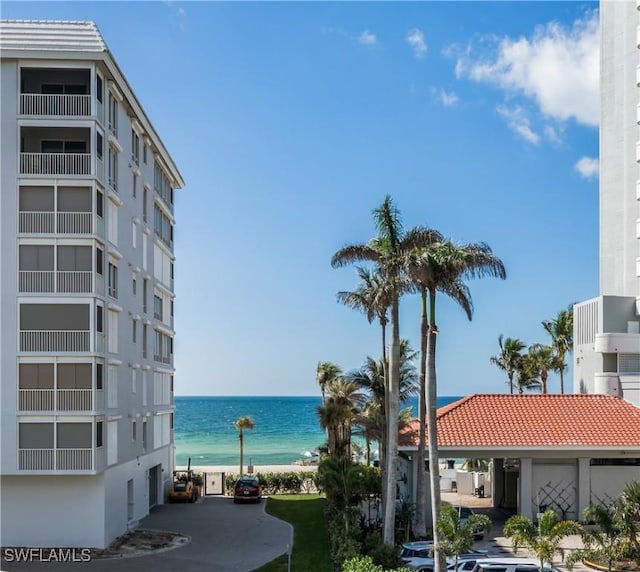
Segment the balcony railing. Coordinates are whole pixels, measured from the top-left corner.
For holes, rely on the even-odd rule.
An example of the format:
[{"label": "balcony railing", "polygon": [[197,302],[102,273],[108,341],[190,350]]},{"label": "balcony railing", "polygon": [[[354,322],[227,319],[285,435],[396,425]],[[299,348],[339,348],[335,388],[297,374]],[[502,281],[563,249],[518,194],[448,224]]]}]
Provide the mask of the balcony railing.
[{"label": "balcony railing", "polygon": [[19,389],[19,411],[54,411],[54,389]]},{"label": "balcony railing", "polygon": [[43,271],[19,270],[19,292],[52,292],[75,293],[83,293],[92,291],[92,271]]},{"label": "balcony railing", "polygon": [[18,470],[44,471],[57,470],[93,470],[93,449],[89,448],[29,449],[21,447],[18,451]]},{"label": "balcony railing", "polygon": [[20,153],[20,174],[47,175],[91,175],[91,154],[85,153]]},{"label": "balcony railing", "polygon": [[20,330],[20,351],[25,352],[85,352],[90,351],[90,330]]},{"label": "balcony railing", "polygon": [[39,94],[21,94],[20,99],[20,110],[23,115],[71,116],[91,116],[91,95]]},{"label": "balcony railing", "polygon": [[89,389],[19,389],[19,411],[91,411],[93,390]]},{"label": "balcony railing", "polygon": [[154,354],[154,361],[166,364],[170,364],[171,362],[171,357],[169,356],[163,356],[158,354]]}]

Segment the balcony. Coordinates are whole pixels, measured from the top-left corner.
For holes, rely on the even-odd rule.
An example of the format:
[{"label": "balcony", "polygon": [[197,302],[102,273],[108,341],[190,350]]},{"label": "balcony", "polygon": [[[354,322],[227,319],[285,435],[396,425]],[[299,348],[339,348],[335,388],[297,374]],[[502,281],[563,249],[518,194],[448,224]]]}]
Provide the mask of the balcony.
[{"label": "balcony", "polygon": [[94,456],[93,449],[89,448],[39,449],[30,449],[20,448],[18,451],[18,470],[35,471],[49,471],[53,470],[70,471],[87,471],[94,470]]},{"label": "balcony", "polygon": [[27,293],[87,293],[93,291],[92,279],[93,275],[93,271],[55,271],[51,270],[47,271],[21,270],[19,273],[19,291]]},{"label": "balcony", "polygon": [[39,175],[91,175],[91,154],[87,153],[20,153],[20,174]]},{"label": "balcony", "polygon": [[90,411],[94,410],[93,397],[93,389],[19,389],[19,411]]},{"label": "balcony", "polygon": [[91,95],[59,94],[50,94],[22,93],[20,96],[20,113],[23,115],[28,115],[68,117],[87,117],[91,115]]},{"label": "balcony", "polygon": [[19,233],[26,233],[55,234],[91,234],[93,231],[92,212],[65,212],[43,211],[19,211]]},{"label": "balcony", "polygon": [[154,361],[161,363],[167,364],[171,364],[171,357],[169,356],[164,356],[156,354],[154,354]]},{"label": "balcony", "polygon": [[637,354],[640,347],[640,334],[636,333],[603,333],[595,335],[595,351],[599,353],[633,354]]},{"label": "balcony", "polygon": [[91,347],[89,330],[20,330],[19,335],[19,344],[21,352],[89,352]]}]

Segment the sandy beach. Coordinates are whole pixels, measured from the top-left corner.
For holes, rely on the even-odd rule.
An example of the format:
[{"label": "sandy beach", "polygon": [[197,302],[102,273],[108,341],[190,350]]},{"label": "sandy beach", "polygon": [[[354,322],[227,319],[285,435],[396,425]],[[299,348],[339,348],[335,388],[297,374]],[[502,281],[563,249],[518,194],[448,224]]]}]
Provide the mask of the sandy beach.
[{"label": "sandy beach", "polygon": [[[253,474],[260,473],[301,472],[312,472],[317,471],[317,465],[311,465],[292,464],[288,465],[253,465]],[[209,465],[205,466],[197,465],[192,465],[192,470],[200,473],[218,473],[223,472],[226,474],[238,474],[239,470],[239,465]],[[177,466],[176,470],[186,470],[187,466]],[[245,465],[244,472],[247,473],[247,466]]]}]

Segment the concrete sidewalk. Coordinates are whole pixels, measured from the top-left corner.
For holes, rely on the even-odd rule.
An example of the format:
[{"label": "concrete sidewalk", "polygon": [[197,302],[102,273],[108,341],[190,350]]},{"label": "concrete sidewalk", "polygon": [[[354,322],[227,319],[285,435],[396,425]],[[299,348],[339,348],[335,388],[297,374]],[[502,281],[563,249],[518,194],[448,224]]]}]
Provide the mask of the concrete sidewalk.
[{"label": "concrete sidewalk", "polygon": [[87,570],[93,572],[121,571],[144,572],[152,570],[156,572],[250,572],[284,553],[287,545],[293,541],[292,525],[265,514],[266,499],[259,504],[247,504],[235,505],[230,497],[206,497],[194,504],[171,504],[158,506],[139,524],[142,528],[174,531],[191,537],[191,543],[173,550],[142,557],[96,560],[86,563],[45,563],[41,562],[19,563],[2,562],[2,570],[7,572],[22,571],[51,571],[55,572]]}]

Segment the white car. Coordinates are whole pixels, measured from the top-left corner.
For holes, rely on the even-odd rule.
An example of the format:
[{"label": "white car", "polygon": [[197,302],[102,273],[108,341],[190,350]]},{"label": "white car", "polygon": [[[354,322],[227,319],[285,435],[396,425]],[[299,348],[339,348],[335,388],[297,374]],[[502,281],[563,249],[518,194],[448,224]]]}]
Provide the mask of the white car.
[{"label": "white car", "polygon": [[[433,555],[433,541],[417,541],[403,544],[401,555],[404,566],[422,572],[432,572],[435,567]],[[469,552],[459,555],[458,560],[457,572],[470,572],[473,568],[478,558],[483,558],[488,555],[487,551],[473,550]],[[450,572],[456,572],[455,558],[451,557],[446,559],[447,563],[447,570]]]},{"label": "white car", "polygon": [[[472,572],[538,572],[540,564],[538,560],[534,558],[504,557],[498,558],[481,558],[477,560]],[[558,569],[551,566],[544,566],[544,572],[559,572]]]}]

